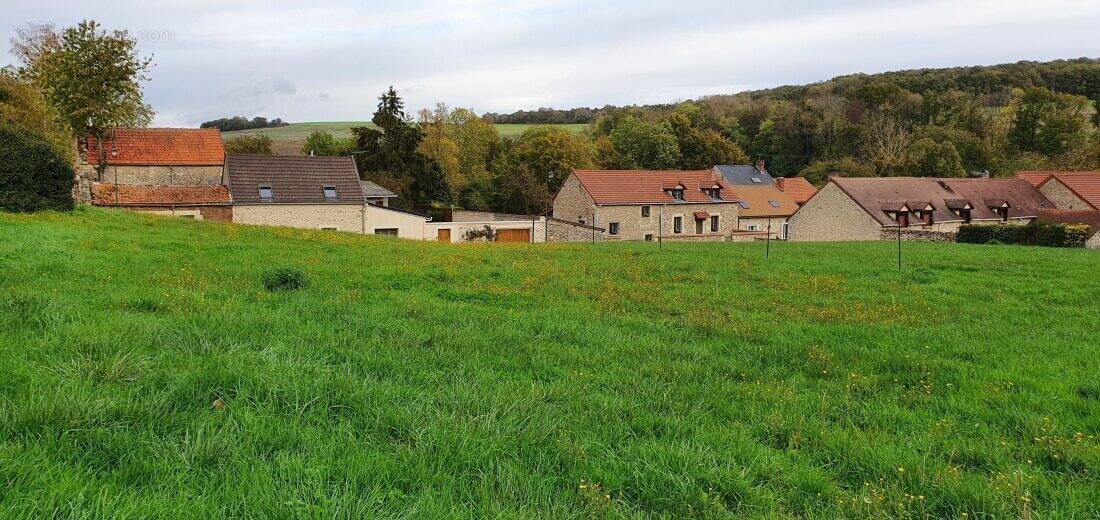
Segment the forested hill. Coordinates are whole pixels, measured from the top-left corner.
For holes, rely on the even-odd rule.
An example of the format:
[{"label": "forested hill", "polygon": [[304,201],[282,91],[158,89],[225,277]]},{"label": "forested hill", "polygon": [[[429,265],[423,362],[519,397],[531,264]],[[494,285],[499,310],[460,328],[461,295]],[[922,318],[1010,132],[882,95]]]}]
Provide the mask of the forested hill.
[{"label": "forested hill", "polygon": [[[1100,60],[1092,57],[1046,62],[1021,61],[1017,63],[983,66],[907,70],[873,74],[847,74],[826,81],[803,85],[790,85],[725,95],[706,96],[697,101],[704,102],[710,100],[719,102],[733,98],[765,98],[798,101],[826,92],[842,93],[876,81],[888,81],[908,91],[920,94],[955,90],[981,96],[1005,96],[1014,88],[1044,87],[1056,92],[1085,96],[1100,106]],[[620,107],[607,105],[601,108],[582,107],[567,109],[540,108],[536,110],[522,110],[507,114],[485,113],[486,122],[502,124],[562,124],[591,123],[601,114]],[[636,106],[642,111],[663,111],[673,108],[672,104]]]},{"label": "forested hill", "polygon": [[[1096,108],[1100,103],[1100,60],[1083,58],[1042,63],[1026,62],[998,66],[916,70],[843,76],[819,83],[705,97],[677,104],[576,110],[562,113],[540,109],[529,122],[555,121],[555,117],[588,119],[596,164],[602,168],[689,169],[733,161],[764,160],[772,173],[785,176],[801,175],[819,186],[831,175],[959,177],[976,174],[1010,175],[1019,169],[1100,170],[1100,120]],[[505,116],[489,115],[489,120],[512,121]]]}]

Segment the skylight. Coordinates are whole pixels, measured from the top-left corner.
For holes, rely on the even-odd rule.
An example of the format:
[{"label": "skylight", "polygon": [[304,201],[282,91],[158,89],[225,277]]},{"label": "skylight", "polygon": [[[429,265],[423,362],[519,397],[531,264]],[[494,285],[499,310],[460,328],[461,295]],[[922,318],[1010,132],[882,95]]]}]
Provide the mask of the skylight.
[{"label": "skylight", "polygon": [[323,186],[323,191],[325,199],[337,199],[337,191],[335,186]]},{"label": "skylight", "polygon": [[762,179],[759,177],[757,177],[753,176],[755,177],[751,177],[751,182],[752,182],[757,184],[762,183]]},{"label": "skylight", "polygon": [[779,208],[780,206],[779,202],[775,200],[769,200],[769,205],[774,208]]},{"label": "skylight", "polygon": [[742,200],[738,202],[738,203],[742,209],[749,209],[750,205],[748,201]]},{"label": "skylight", "polygon": [[273,199],[273,191],[271,186],[267,185],[260,185],[259,188],[259,198],[263,200],[269,200]]}]

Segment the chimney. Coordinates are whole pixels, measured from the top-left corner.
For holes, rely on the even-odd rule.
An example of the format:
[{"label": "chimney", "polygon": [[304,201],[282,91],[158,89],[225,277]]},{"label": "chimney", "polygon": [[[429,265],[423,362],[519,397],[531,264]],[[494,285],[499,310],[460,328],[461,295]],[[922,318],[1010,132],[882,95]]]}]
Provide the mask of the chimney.
[{"label": "chimney", "polygon": [[761,172],[761,173],[765,171],[765,161],[763,160],[757,160],[755,164],[756,171]]}]

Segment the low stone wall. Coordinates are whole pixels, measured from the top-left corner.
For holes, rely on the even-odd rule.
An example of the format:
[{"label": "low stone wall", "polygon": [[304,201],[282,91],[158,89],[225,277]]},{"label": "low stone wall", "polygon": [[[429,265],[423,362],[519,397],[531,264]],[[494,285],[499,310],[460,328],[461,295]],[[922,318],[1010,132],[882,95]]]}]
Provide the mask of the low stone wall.
[{"label": "low stone wall", "polygon": [[602,241],[604,237],[604,229],[555,218],[547,218],[545,225],[545,240],[548,242],[583,242]]},{"label": "low stone wall", "polygon": [[[902,229],[901,234],[901,240],[906,241],[937,242],[956,242],[956,232],[918,229]],[[897,240],[898,233],[897,228],[882,228],[880,235],[882,240]]]}]

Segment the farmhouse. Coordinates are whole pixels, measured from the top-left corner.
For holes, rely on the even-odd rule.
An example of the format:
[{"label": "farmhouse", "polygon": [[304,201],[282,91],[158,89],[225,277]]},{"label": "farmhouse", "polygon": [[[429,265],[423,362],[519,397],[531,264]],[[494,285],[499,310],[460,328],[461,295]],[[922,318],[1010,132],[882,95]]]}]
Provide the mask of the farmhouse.
[{"label": "farmhouse", "polygon": [[[77,201],[91,202],[91,185],[96,182],[140,186],[224,186],[224,166],[225,155],[219,131],[214,129],[136,128],[115,130],[110,138],[101,143],[96,138],[89,136],[83,142],[76,169],[77,177]],[[102,162],[107,166],[101,174],[94,167]]]},{"label": "farmhouse", "polygon": [[383,198],[386,205],[393,194],[375,184],[361,182],[352,157],[229,155],[226,159],[226,171],[234,204],[233,221],[246,224],[294,227],[397,236],[404,238],[421,239],[425,237],[425,227],[428,217],[392,208],[373,201]]},{"label": "farmhouse", "polygon": [[783,190],[781,182],[786,184],[788,188],[800,196],[808,199],[806,188],[813,190],[813,186],[800,177],[797,181],[786,182],[790,179],[775,179],[765,170],[763,162],[758,162],[754,165],[720,165],[714,167],[714,172],[726,181],[733,189],[738,200],[738,230],[749,233],[771,234],[772,238],[787,239],[787,219],[798,210],[799,205],[787,190]]},{"label": "farmhouse", "polygon": [[955,232],[961,224],[973,222],[1002,222],[1024,224],[1036,218],[1040,211],[1054,208],[1053,204],[1029,182],[1019,179],[948,179],[903,177],[863,178],[831,177],[827,184],[791,217],[789,235],[790,240],[812,241],[879,240],[884,230],[898,228],[928,231]]},{"label": "farmhouse", "polygon": [[1017,173],[1017,177],[1026,180],[1032,184],[1060,209],[1067,210],[1100,210],[1100,172],[1021,171]]},{"label": "farmhouse", "polygon": [[649,241],[666,239],[706,241],[751,238],[750,234],[738,232],[738,199],[729,184],[711,170],[682,171],[597,170],[575,170],[565,180],[553,199],[553,216],[558,220],[607,229],[603,240],[642,240]]}]

